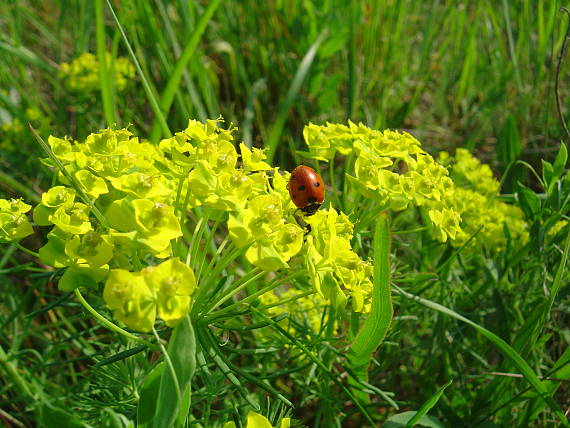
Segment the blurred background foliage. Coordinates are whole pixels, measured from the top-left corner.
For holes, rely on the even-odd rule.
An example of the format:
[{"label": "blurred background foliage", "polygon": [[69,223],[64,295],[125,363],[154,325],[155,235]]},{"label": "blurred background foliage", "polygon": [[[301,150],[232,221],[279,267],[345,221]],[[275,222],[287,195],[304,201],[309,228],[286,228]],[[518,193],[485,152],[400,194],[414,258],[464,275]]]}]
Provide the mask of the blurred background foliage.
[{"label": "blurred background foliage", "polygon": [[[542,158],[553,160],[565,136],[557,114],[554,93],[554,74],[568,18],[558,11],[563,1],[323,0],[220,1],[190,0],[111,1],[154,97],[162,101],[170,91],[172,105],[162,110],[170,130],[184,129],[190,117],[201,120],[222,116],[239,127],[239,136],[249,145],[274,149],[275,164],[290,170],[299,160],[299,151],[306,150],[301,133],[306,123],[361,121],[374,129],[395,128],[411,131],[431,153],[465,147],[492,166],[498,178],[517,159],[538,167]],[[52,172],[38,165],[37,156],[44,157],[26,123],[30,122],[44,138],[50,134],[81,139],[101,127],[130,125],[142,137],[157,140],[165,131],[157,120],[139,70],[122,90],[101,84],[100,91],[70,91],[60,65],[102,47],[114,58],[131,58],[120,29],[102,0],[1,0],[0,7],[0,189],[10,196],[20,195],[34,203],[52,180]],[[394,281],[416,294],[426,296],[492,330],[516,349],[539,374],[568,357],[569,289],[565,284],[551,315],[543,300],[560,261],[566,229],[550,236],[538,234],[543,241],[489,255],[484,251],[459,255],[421,235],[395,235]],[[396,318],[370,372],[370,382],[405,409],[416,409],[452,377],[454,381],[433,412],[449,426],[460,426],[467,419],[476,427],[494,416],[501,426],[526,426],[531,422],[554,427],[556,419],[527,388],[489,342],[467,326],[438,313],[421,309],[414,301],[395,296]],[[17,386],[51,396],[65,405],[71,402],[78,413],[99,417],[100,409],[114,407],[126,414],[133,411],[140,381],[151,364],[142,354],[107,366],[91,367],[92,359],[125,349],[86,316],[77,303],[56,291],[52,274],[41,269],[23,279],[19,271],[34,269],[31,259],[12,264],[18,249],[11,245],[0,257],[3,287],[0,291],[2,340],[30,384]],[[291,397],[297,418],[312,421],[328,409],[334,418],[344,404],[325,381],[295,368],[283,367],[265,376],[285,391],[304,391]],[[219,407],[217,400],[234,392],[218,369],[202,366],[207,385],[198,384],[199,392],[210,387],[220,392],[194,403],[206,419],[213,412],[227,419],[233,409]],[[274,368],[275,348],[283,360],[299,358],[280,341],[268,344],[265,353],[235,356],[236,366]],[[0,409],[10,406],[27,423],[26,408],[4,385],[0,391]],[[567,64],[562,63],[560,92],[564,112],[570,111]],[[549,387],[563,408],[568,408],[568,383],[552,381]],[[307,329],[312,351],[326,355],[337,351]],[[504,179],[503,192],[511,193],[525,170],[519,164]],[[532,201],[546,214],[553,198],[543,192]],[[168,81],[180,70],[180,79],[169,92]],[[527,404],[514,424],[511,411]],[[176,69],[185,53],[189,54],[186,66]],[[544,218],[527,219],[543,228]],[[246,346],[259,346],[243,334]],[[97,6],[104,6],[105,14],[98,19]],[[262,390],[255,398],[260,402],[267,400]],[[101,93],[106,93],[110,101],[105,108]],[[534,326],[542,316],[545,330]],[[46,410],[45,420],[59,420]],[[363,425],[356,415],[352,426]],[[388,403],[380,411],[393,412]],[[82,379],[89,366],[90,379]]]},{"label": "blurred background foliage", "polygon": [[[304,149],[300,131],[307,122],[359,120],[372,127],[410,129],[431,150],[464,147],[477,150],[482,158],[500,168],[522,153],[531,162],[544,154],[553,155],[563,134],[556,112],[553,90],[556,60],[564,35],[564,16],[558,12],[560,1],[490,1],[332,0],[224,1],[216,8],[202,33],[196,25],[209,3],[202,1],[144,1],[124,0],[113,4],[152,90],[160,98],[181,54],[196,35],[198,43],[183,71],[172,105],[165,114],[170,129],[182,129],[189,118],[205,119],[222,116],[238,125],[245,142],[255,145],[274,144],[281,166],[292,166],[292,148]],[[26,109],[37,109],[51,125],[48,132],[82,138],[91,130],[105,126],[100,95],[68,94],[58,73],[58,64],[69,61],[85,52],[96,52],[96,1],[25,1],[5,0],[1,5],[0,122],[29,121]],[[142,90],[139,76],[128,91],[114,99],[116,126],[131,124],[144,136],[151,135],[154,114]],[[104,20],[105,44],[114,57],[129,56],[114,19],[107,13]],[[36,145],[29,134],[3,162],[16,161],[23,148],[33,150]],[[561,96],[566,106],[570,105],[567,85],[561,85]],[[563,66],[561,80],[567,75]]]}]

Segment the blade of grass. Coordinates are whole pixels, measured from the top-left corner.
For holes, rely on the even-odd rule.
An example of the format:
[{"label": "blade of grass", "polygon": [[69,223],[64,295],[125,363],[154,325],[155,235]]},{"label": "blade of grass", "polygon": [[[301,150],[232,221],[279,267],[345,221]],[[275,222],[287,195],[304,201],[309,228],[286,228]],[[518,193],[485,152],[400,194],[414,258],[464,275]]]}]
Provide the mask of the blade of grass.
[{"label": "blade of grass", "polygon": [[24,196],[27,200],[37,204],[37,203],[41,202],[41,197],[31,189],[25,185],[20,181],[6,173],[0,170],[0,183],[4,183],[7,187],[19,193]]},{"label": "blade of grass", "polygon": [[485,328],[467,318],[444,306],[427,299],[421,298],[413,294],[407,292],[394,285],[394,292],[401,296],[405,297],[432,309],[456,319],[465,323],[476,329],[479,333],[486,337],[500,352],[514,364],[527,381],[557,416],[564,426],[569,425],[566,417],[545,386],[540,380],[525,360],[504,340]]},{"label": "blade of grass", "polygon": [[114,10],[110,0],[106,0],[108,6],[120,32],[131,57],[135,65],[136,70],[140,77],[151,107],[159,123],[162,130],[162,134],[167,137],[171,137],[172,135],[167,123],[164,115],[161,110],[158,102],[149,83],[149,81],[144,73],[136,56],[132,48],[128,38]]},{"label": "blade of grass", "polygon": [[563,278],[570,248],[570,230],[566,237],[563,255],[559,265],[556,271],[555,277],[552,286],[550,290],[550,294],[548,302],[548,306],[547,315],[551,312],[554,302],[559,290],[562,283]]},{"label": "blade of grass", "polygon": [[34,65],[40,68],[45,71],[49,72],[53,72],[57,67],[57,66],[41,58],[33,52],[23,46],[13,46],[0,40],[0,50],[6,53],[16,56],[25,62],[29,64]]},{"label": "blade of grass", "polygon": [[309,49],[302,60],[290,86],[285,98],[280,104],[276,119],[266,143],[267,153],[267,162],[272,163],[279,140],[282,134],[289,110],[297,95],[305,78],[306,78],[320,46],[326,37],[327,33],[325,29],[319,36]]},{"label": "blade of grass", "polygon": [[515,47],[515,43],[513,35],[512,26],[512,21],[510,17],[509,8],[509,3],[507,0],[503,0],[503,9],[505,21],[505,25],[507,30],[508,43],[510,55],[513,63],[515,78],[519,91],[523,92],[523,87],[518,62],[518,58]]},{"label": "blade of grass", "polygon": [[96,30],[97,54],[99,65],[100,86],[103,105],[103,111],[107,126],[113,126],[116,122],[114,101],[112,91],[112,83],[109,79],[113,79],[113,75],[107,72],[107,60],[105,38],[104,11],[104,0],[96,0]]},{"label": "blade of grass", "polygon": [[[211,1],[198,22],[195,29],[183,50],[182,54],[177,62],[164,91],[161,98],[160,105],[161,110],[164,114],[168,113],[177,91],[184,71],[193,55],[204,32],[206,27],[222,0]],[[158,140],[160,136],[160,126],[157,115],[153,123],[150,137],[153,142]]]},{"label": "blade of grass", "polygon": [[347,119],[351,119],[353,116],[356,93],[356,31],[358,27],[359,12],[358,9],[360,7],[355,0],[351,0],[351,4],[350,11],[351,13],[349,27],[348,54],[348,94],[347,111],[346,113]]},{"label": "blade of grass", "polygon": [[420,408],[415,414],[406,424],[405,428],[410,428],[419,422],[421,418],[429,412],[434,405],[438,402],[446,388],[453,382],[451,380],[438,389],[435,394],[432,395]]}]

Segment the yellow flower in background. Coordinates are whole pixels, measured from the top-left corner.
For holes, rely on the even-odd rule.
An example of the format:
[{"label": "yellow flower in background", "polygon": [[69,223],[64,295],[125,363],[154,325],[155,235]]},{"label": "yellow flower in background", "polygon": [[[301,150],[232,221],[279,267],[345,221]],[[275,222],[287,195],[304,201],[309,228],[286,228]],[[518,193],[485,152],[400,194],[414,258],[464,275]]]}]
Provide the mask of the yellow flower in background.
[{"label": "yellow flower in background", "polygon": [[[290,418],[283,418],[280,424],[275,427],[271,424],[267,418],[257,413],[250,411],[247,416],[247,423],[246,428],[290,428]],[[222,428],[236,428],[235,422],[227,422]]]},{"label": "yellow flower in background", "polygon": [[[94,92],[100,90],[100,81],[99,62],[97,56],[90,53],[83,53],[69,63],[64,63],[60,64],[59,75],[65,86],[70,92],[89,95]],[[123,92],[128,87],[135,75],[135,69],[128,59],[123,57],[116,58],[112,62],[112,57],[110,53],[106,53],[106,66],[107,70],[113,69],[114,73],[114,84],[117,92]]]},{"label": "yellow flower in background", "polygon": [[[509,204],[500,200],[498,195],[500,184],[493,176],[491,169],[488,164],[483,164],[466,149],[458,149],[454,158],[446,152],[441,152],[438,157],[441,162],[448,166],[453,185],[445,195],[445,202],[455,210],[460,216],[459,229],[454,236],[450,236],[451,243],[455,246],[463,245],[471,236],[476,235],[469,247],[482,246],[491,252],[505,248],[508,238],[505,232],[507,229],[511,239],[525,243],[528,239],[528,225],[524,219],[524,215],[521,209],[517,206]],[[430,219],[432,215],[430,211]]]},{"label": "yellow flower in background", "polygon": [[482,194],[489,195],[496,195],[499,190],[500,184],[493,176],[492,170],[489,165],[481,163],[478,159],[474,157],[470,151],[459,147],[456,151],[455,157],[451,157],[447,152],[441,152],[438,157],[441,163],[450,167],[451,175],[455,183],[461,187],[469,188]]}]

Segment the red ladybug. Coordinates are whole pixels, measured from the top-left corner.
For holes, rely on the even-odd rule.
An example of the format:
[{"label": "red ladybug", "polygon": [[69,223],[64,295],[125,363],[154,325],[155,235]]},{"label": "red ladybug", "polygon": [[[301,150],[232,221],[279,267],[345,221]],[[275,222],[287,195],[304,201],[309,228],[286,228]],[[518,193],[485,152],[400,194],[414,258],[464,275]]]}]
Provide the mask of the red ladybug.
[{"label": "red ladybug", "polygon": [[312,168],[302,165],[300,165],[293,170],[287,185],[291,199],[298,208],[308,216],[315,214],[324,200],[325,194],[324,184],[322,178]]}]

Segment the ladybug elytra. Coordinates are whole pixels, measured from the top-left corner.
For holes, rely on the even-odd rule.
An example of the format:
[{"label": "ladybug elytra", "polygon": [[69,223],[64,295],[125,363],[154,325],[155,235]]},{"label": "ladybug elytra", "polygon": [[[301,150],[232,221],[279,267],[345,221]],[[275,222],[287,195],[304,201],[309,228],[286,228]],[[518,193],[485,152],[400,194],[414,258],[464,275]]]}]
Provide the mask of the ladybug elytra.
[{"label": "ladybug elytra", "polygon": [[311,167],[300,165],[292,171],[287,187],[292,200],[297,207],[308,216],[312,215],[317,211],[324,200],[325,194],[324,184],[322,178]]}]

